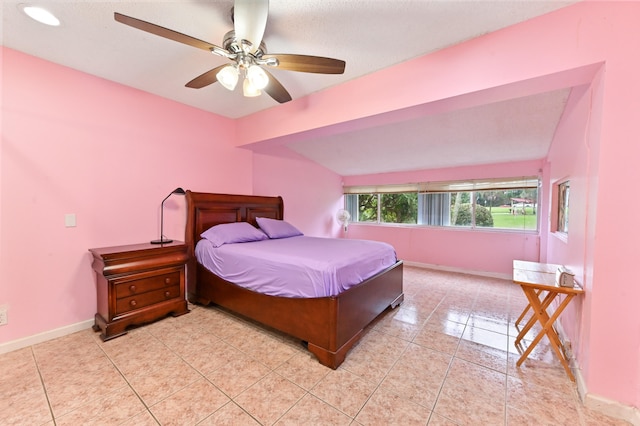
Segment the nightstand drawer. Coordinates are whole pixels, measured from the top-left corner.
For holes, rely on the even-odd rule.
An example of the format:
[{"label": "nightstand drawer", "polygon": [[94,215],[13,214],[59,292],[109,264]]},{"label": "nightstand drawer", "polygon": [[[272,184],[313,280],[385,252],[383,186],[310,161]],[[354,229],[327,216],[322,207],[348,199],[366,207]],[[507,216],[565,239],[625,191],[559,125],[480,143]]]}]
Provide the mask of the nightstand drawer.
[{"label": "nightstand drawer", "polygon": [[176,285],[127,297],[116,300],[116,315],[123,314],[123,313],[159,303],[168,300],[174,299],[180,297],[180,286],[177,282]]},{"label": "nightstand drawer", "polygon": [[180,271],[175,271],[177,272],[168,273],[119,283],[115,285],[116,298],[119,299],[136,295],[180,284]]}]

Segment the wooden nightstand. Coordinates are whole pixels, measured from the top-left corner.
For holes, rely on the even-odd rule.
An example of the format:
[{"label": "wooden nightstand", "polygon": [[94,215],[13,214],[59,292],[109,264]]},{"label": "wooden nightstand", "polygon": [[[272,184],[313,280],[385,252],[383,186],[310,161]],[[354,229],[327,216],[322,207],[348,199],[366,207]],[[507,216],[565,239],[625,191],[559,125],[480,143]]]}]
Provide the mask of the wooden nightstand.
[{"label": "wooden nightstand", "polygon": [[188,257],[187,246],[181,242],[173,242],[168,244],[154,245],[147,243],[121,246],[89,249],[93,256],[92,266],[96,273],[97,281],[97,310],[93,330],[102,331],[101,338],[106,341],[124,334],[128,326],[147,323],[168,315],[178,316],[189,312],[185,295],[185,270]]}]

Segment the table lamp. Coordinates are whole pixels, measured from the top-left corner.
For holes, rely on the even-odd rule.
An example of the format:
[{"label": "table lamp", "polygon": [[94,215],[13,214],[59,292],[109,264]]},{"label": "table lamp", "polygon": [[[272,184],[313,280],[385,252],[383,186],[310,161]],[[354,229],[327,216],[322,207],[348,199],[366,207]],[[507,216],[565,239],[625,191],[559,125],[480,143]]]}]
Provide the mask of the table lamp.
[{"label": "table lamp", "polygon": [[184,195],[185,191],[180,186],[174,190],[168,195],[163,200],[161,204],[161,222],[160,239],[150,241],[151,244],[165,244],[173,242],[173,240],[165,238],[163,232],[163,218],[164,202],[173,194],[180,194]]}]

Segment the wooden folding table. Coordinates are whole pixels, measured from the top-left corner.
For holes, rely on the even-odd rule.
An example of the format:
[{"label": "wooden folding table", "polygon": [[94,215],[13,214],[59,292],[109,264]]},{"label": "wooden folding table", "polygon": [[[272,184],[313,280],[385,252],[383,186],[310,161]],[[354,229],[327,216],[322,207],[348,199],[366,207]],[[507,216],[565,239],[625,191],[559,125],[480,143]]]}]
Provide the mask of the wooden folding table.
[{"label": "wooden folding table", "polygon": [[[514,260],[513,269],[513,281],[521,287],[529,303],[518,319],[516,325],[523,319],[528,309],[532,309],[533,315],[522,330],[520,330],[515,342],[517,346],[526,334],[533,326],[537,322],[541,325],[542,329],[528,346],[517,362],[517,366],[521,365],[545,334],[549,339],[551,345],[571,380],[576,381],[570,369],[559,338],[554,326],[555,321],[575,296],[585,293],[575,282],[573,287],[563,287],[556,284],[555,275],[558,265],[529,262]],[[557,298],[561,298],[559,305],[553,310],[552,302]],[[550,316],[548,310],[552,311]]]}]

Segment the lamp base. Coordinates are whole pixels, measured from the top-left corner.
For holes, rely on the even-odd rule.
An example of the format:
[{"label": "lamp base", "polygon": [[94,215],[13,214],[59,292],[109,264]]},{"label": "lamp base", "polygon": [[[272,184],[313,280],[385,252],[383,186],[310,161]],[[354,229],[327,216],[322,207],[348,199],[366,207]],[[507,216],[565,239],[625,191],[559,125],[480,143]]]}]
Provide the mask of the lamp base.
[{"label": "lamp base", "polygon": [[153,240],[149,242],[152,244],[165,244],[173,242],[173,240],[171,239],[161,239],[157,240]]}]

